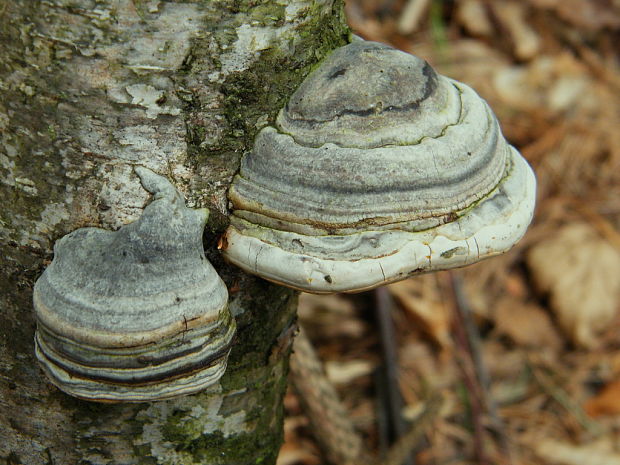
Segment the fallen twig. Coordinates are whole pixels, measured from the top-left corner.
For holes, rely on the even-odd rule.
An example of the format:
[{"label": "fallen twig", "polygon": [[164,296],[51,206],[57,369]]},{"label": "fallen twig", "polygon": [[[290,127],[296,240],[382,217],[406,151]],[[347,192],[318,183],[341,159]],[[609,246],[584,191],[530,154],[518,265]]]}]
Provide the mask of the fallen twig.
[{"label": "fallen twig", "polygon": [[294,353],[290,360],[291,379],[300,401],[311,423],[315,437],[331,463],[340,465],[353,464],[357,465],[362,461],[366,461],[366,453],[362,448],[362,441],[349,419],[348,415],[337,394],[335,389],[324,373],[322,364],[304,332],[301,328],[294,341]]},{"label": "fallen twig", "polygon": [[487,368],[483,360],[479,333],[475,324],[472,318],[472,313],[464,293],[462,281],[460,276],[452,271],[450,274],[451,284],[454,294],[457,316],[462,322],[465,329],[470,350],[471,358],[479,387],[479,392],[481,399],[491,420],[493,430],[498,440],[500,448],[508,464],[512,464],[510,446],[504,423],[498,414],[495,402],[490,394],[490,387],[491,383]]},{"label": "fallen twig", "polygon": [[424,402],[424,409],[387,452],[384,459],[375,458],[364,446],[360,435],[355,430],[333,386],[324,373],[322,364],[302,329],[294,341],[294,353],[291,359],[291,379],[300,401],[311,423],[316,440],[324,451],[328,460],[335,465],[402,465],[418,444],[422,436],[429,428],[439,413],[442,398],[439,393]]},{"label": "fallen twig", "polygon": [[581,406],[574,402],[570,397],[565,390],[561,388],[545,370],[540,367],[536,362],[533,355],[529,355],[527,363],[536,381],[545,393],[572,415],[581,426],[592,433],[600,433],[601,429],[600,425],[594,421],[590,419]]},{"label": "fallen twig", "polygon": [[442,399],[440,395],[435,395],[425,402],[425,408],[413,422],[411,428],[402,435],[393,445],[387,453],[385,458],[381,461],[380,465],[402,465],[411,452],[418,444],[424,433],[428,431],[432,423],[438,415],[440,411],[441,404]]},{"label": "fallen twig", "polygon": [[462,356],[460,364],[463,376],[463,380],[469,393],[474,431],[474,453],[479,464],[485,464],[490,463],[485,453],[483,444],[484,426],[482,419],[485,411],[491,419],[493,431],[497,438],[502,453],[507,463],[512,463],[509,443],[502,420],[497,413],[497,408],[489,393],[490,379],[482,358],[479,334],[471,316],[471,312],[463,291],[460,277],[452,272],[448,272],[449,286],[453,297],[455,321],[454,327],[456,343],[460,349],[458,353],[468,355],[468,361]]},{"label": "fallen twig", "polygon": [[[399,387],[398,378],[398,374],[397,351],[394,330],[391,312],[393,307],[391,297],[386,288],[383,285],[375,290],[375,299],[376,303],[375,307],[376,317],[379,327],[380,338],[382,353],[384,377],[385,382],[386,406],[389,433],[389,439],[391,443],[397,441],[405,432],[407,427],[405,421],[402,416],[403,403]],[[403,465],[414,465],[413,458],[408,458],[403,461]]]}]

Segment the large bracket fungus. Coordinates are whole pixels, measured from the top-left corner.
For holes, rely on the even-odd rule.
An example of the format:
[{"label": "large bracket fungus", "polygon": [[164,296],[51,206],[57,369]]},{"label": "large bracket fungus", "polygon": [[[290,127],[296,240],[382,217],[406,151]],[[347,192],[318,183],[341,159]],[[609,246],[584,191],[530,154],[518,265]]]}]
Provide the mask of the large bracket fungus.
[{"label": "large bracket fungus", "polygon": [[497,120],[488,106],[470,87],[436,73],[425,61],[380,43],[357,41],[334,51],[301,85],[278,115],[275,127],[266,127],[258,134],[252,151],[246,154],[228,195],[234,207],[230,226],[221,242],[225,258],[247,271],[300,290],[319,293],[362,291],[418,273],[463,266],[508,250],[521,238],[532,218],[535,199],[535,176],[526,161],[503,139]]},{"label": "large bracket fungus", "polygon": [[187,208],[181,195],[168,180],[144,168],[135,168],[144,188],[154,195],[138,220],[113,232],[96,228],[84,228],[74,231],[56,242],[54,259],[35,285],[33,300],[37,324],[35,339],[36,355],[51,382],[70,395],[89,400],[108,402],[136,402],[158,400],[196,392],[218,381],[224,371],[236,325],[227,308],[228,293],[225,285],[204,255],[202,237],[208,211]]}]

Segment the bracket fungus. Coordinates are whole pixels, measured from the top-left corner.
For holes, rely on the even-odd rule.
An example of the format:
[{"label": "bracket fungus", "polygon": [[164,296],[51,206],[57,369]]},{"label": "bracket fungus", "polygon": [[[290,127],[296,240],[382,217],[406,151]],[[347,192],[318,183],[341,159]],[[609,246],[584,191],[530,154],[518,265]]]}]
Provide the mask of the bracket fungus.
[{"label": "bracket fungus", "polygon": [[507,143],[489,106],[469,86],[437,74],[424,60],[376,42],[357,41],[335,50],[301,85],[278,115],[275,127],[265,127],[258,135],[252,150],[243,157],[241,167],[228,193],[233,209],[230,226],[222,240],[221,248],[229,261],[254,274],[297,289],[318,293],[362,291],[418,273],[463,266],[508,250],[521,238],[532,218],[535,199],[535,176],[526,161]]},{"label": "bracket fungus", "polygon": [[33,298],[37,327],[35,338],[36,355],[50,381],[66,393],[83,399],[105,402],[138,402],[164,399],[196,392],[218,381],[224,372],[236,325],[227,307],[228,293],[225,285],[204,255],[202,236],[208,213],[205,209],[194,210],[186,207],[182,196],[167,179],[139,166],[136,171],[145,189],[154,195],[152,200],[145,208],[140,218],[114,232],[92,227],[76,230],[58,240],[54,247],[55,256],[52,262],[35,284]]}]

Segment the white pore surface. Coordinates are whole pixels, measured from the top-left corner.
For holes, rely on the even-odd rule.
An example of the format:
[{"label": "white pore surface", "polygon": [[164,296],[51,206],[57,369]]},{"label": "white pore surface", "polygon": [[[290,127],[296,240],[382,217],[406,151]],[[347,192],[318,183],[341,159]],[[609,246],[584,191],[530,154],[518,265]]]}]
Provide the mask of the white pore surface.
[{"label": "white pore surface", "polygon": [[[320,253],[320,242],[331,236],[310,236],[280,231],[261,231],[261,227],[244,223],[245,228],[230,227],[226,234],[227,244],[223,252],[228,260],[249,272],[278,283],[311,293],[358,292],[403,279],[414,274],[464,266],[507,251],[523,236],[532,218],[535,203],[536,181],[533,171],[516,150],[511,147],[513,166],[506,178],[484,199],[455,221],[420,232],[390,231],[365,231],[350,236],[372,235],[375,242],[378,237],[380,246],[365,254],[366,258],[348,260],[338,253],[338,259],[330,259],[328,254]],[[311,254],[281,245],[294,243],[308,244]]]}]

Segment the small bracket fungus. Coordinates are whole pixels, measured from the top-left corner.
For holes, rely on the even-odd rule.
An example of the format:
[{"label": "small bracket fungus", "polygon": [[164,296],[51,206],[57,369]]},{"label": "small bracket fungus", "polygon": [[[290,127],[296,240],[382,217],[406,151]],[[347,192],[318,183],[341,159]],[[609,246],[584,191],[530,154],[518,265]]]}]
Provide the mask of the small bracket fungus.
[{"label": "small bracket fungus", "polygon": [[202,234],[208,213],[205,209],[195,210],[187,208],[181,195],[168,180],[144,168],[135,168],[144,188],[154,195],[138,220],[113,232],[97,228],[81,228],[56,241],[54,259],[35,285],[33,299],[37,325],[35,340],[36,355],[51,382],[68,394],[88,400],[107,402],[136,402],[158,400],[196,392],[218,381],[224,371],[236,325],[227,308],[228,293],[225,285],[204,255]]},{"label": "small bracket fungus", "polygon": [[317,293],[362,291],[418,273],[463,266],[508,250],[522,237],[532,217],[535,198],[535,177],[527,162],[503,139],[497,120],[484,100],[466,85],[437,74],[424,60],[378,43],[358,41],[335,50],[320,67],[308,76],[278,115],[276,127],[267,127],[258,134],[252,151],[246,154],[228,195],[233,205],[231,225],[221,243],[226,259],[251,273],[300,290]]}]

